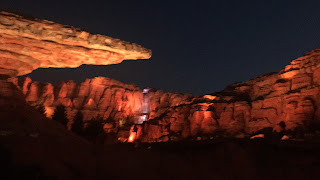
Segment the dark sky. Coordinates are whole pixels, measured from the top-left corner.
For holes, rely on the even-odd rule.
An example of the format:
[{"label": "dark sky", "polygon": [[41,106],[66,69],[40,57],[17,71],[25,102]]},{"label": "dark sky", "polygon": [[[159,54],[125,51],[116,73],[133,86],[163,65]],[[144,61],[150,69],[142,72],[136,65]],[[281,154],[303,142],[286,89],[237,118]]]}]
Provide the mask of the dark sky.
[{"label": "dark sky", "polygon": [[113,78],[123,82],[136,84],[141,87],[152,87],[166,91],[188,93],[199,95],[221,90],[227,85],[236,82],[246,81],[256,76],[269,72],[277,72],[294,59],[315,48],[320,48],[320,0],[287,0],[268,1],[256,0],[249,1],[241,0],[229,0],[165,1],[112,0],[96,1],[67,0],[63,1],[1,0],[0,4],[1,8],[77,27],[90,32],[106,35],[142,45],[152,50],[154,54],[150,60],[126,61],[118,65],[102,66],[84,66],[74,69],[39,69],[28,75],[34,80],[56,83],[61,80],[72,80],[80,82],[87,78],[102,76]]}]

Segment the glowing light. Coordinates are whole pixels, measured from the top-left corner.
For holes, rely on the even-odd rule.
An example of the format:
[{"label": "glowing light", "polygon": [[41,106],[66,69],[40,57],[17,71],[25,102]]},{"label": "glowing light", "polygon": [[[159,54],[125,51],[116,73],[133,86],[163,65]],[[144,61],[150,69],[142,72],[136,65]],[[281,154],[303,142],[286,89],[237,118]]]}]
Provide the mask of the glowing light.
[{"label": "glowing light", "polygon": [[144,89],[143,88],[143,93],[147,93],[151,90],[148,88]]},{"label": "glowing light", "polygon": [[204,95],[203,97],[207,99],[214,100],[216,97],[217,96],[209,95]]},{"label": "glowing light", "polygon": [[134,142],[136,138],[137,132],[134,132],[135,125],[133,125],[130,129],[130,136],[129,134],[128,142],[130,143]]},{"label": "glowing light", "polygon": [[288,79],[293,78],[297,73],[298,75],[298,71],[296,70],[292,71],[289,71],[285,73],[281,74],[281,78]]},{"label": "glowing light", "polygon": [[136,135],[136,133],[130,133],[130,135],[128,139],[129,144],[130,143],[134,142]]},{"label": "glowing light", "polygon": [[52,118],[52,117],[54,113],[54,108],[52,107],[45,106],[45,111],[46,117],[51,118]]},{"label": "glowing light", "polygon": [[250,137],[250,139],[260,138],[264,138],[265,137],[264,134],[260,134]]},{"label": "glowing light", "polygon": [[87,104],[90,106],[93,104],[94,104],[94,100],[91,98],[90,98]]},{"label": "glowing light", "polygon": [[135,141],[135,140],[139,139],[140,135],[141,137],[142,130],[142,126],[140,125],[135,125],[131,126],[130,130],[130,134],[128,138],[128,141],[126,142],[131,143]]}]

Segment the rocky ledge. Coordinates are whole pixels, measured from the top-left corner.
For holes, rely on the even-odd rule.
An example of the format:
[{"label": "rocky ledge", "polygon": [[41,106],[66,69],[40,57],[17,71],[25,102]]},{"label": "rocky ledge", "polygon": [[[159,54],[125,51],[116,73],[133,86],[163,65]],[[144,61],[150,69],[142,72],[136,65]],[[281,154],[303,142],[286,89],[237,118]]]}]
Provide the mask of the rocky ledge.
[{"label": "rocky ledge", "polygon": [[5,74],[11,76],[24,75],[29,73],[38,68],[46,68],[50,67],[63,68],[74,68],[83,64],[102,65],[115,64],[120,63],[124,60],[147,59],[151,58],[151,50],[145,48],[137,44],[127,42],[106,36],[91,34],[76,28],[55,23],[50,21],[33,18],[28,18],[15,14],[2,11],[0,14],[0,74]]}]

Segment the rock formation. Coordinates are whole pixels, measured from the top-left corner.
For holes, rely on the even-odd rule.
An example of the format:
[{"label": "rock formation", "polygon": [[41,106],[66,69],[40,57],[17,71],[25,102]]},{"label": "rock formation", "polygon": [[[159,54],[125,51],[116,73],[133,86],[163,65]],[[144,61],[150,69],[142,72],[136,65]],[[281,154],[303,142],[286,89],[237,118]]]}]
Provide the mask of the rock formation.
[{"label": "rock formation", "polygon": [[[27,19],[15,14],[0,11],[0,120],[0,155],[3,160],[0,164],[1,172],[0,179],[51,179],[95,179],[97,158],[94,148],[88,141],[70,132],[58,122],[50,120],[30,106],[26,102],[31,104],[40,103],[47,107],[47,111],[56,104],[70,105],[83,108],[88,111],[87,115],[90,116],[91,110],[96,106],[102,106],[106,104],[95,104],[101,92],[100,86],[107,85],[105,80],[97,77],[93,83],[97,86],[90,86],[84,82],[80,88],[78,96],[70,103],[70,97],[73,93],[73,82],[60,83],[55,89],[51,84],[40,84],[29,79],[19,80],[14,76],[27,74],[40,67],[76,67],[82,64],[112,64],[119,63],[125,59],[145,59],[151,57],[151,51],[137,45],[100,35],[93,35],[75,28],[56,24],[52,22],[35,19]],[[125,85],[123,87],[134,91],[135,86]],[[108,91],[118,97],[118,91]],[[109,103],[115,106],[119,103],[114,100]],[[89,86],[92,94],[86,94],[89,90]],[[117,83],[113,83],[113,87],[117,87]]]},{"label": "rock formation", "polygon": [[[134,85],[130,85],[106,78],[99,77],[77,84],[72,81],[62,82],[54,86],[49,83],[34,82],[29,78],[11,78],[8,82],[7,77],[25,74],[39,67],[76,67],[82,64],[110,64],[119,63],[124,59],[145,59],[151,57],[151,51],[139,46],[101,35],[93,35],[75,28],[37,19],[27,19],[15,14],[0,12],[0,81],[1,101],[17,100],[21,101],[25,100],[33,106],[42,105],[46,108],[46,113],[50,117],[57,106],[62,105],[66,107],[70,125],[75,114],[80,111],[84,116],[85,121],[99,117],[107,121],[112,121],[117,129],[124,120],[132,123],[137,115],[141,110],[143,98],[142,90]],[[257,77],[246,82],[232,84],[220,92],[193,98],[190,94],[166,93],[160,90],[151,89],[148,94],[150,110],[149,121],[144,123],[141,137],[141,141],[147,142],[177,140],[191,137],[214,136],[221,133],[230,135],[249,134],[255,133],[266,128],[271,128],[277,132],[315,127],[320,123],[319,97],[320,83],[320,49],[316,49],[295,60],[278,73],[271,73]],[[108,131],[113,132],[111,123],[107,123],[106,127]]]},{"label": "rock formation", "polygon": [[[319,123],[320,116],[318,107],[320,103],[319,97],[320,71],[320,50],[316,49],[293,61],[278,73],[271,73],[257,77],[246,82],[229,85],[223,91],[194,98],[191,94],[166,93],[160,90],[151,89],[148,94],[150,109],[149,121],[144,124],[142,142],[163,141],[211,135],[223,132],[230,135],[245,134],[253,134],[265,128],[271,128],[278,132],[300,128],[305,128]],[[88,79],[84,82],[77,84],[72,81],[61,82],[54,86],[49,83],[40,83],[27,78],[11,79],[22,92],[27,102],[34,106],[41,105],[45,106],[48,116],[51,116],[57,106],[62,105],[66,107],[70,125],[75,114],[79,111],[83,114],[86,121],[99,117],[109,121],[113,121],[118,128],[120,120],[124,119],[132,123],[141,109],[143,97],[142,91],[139,87],[103,77],[97,77],[93,79]],[[10,87],[6,86],[2,90],[10,93]]]},{"label": "rock formation", "polygon": [[[25,96],[26,101],[33,106],[43,105],[46,110],[47,116],[51,117],[56,107],[60,105],[66,107],[68,118],[71,124],[73,118],[79,110],[84,116],[84,121],[86,121],[100,117],[105,120],[110,120],[119,123],[119,120],[124,118],[133,123],[136,115],[140,112],[142,104],[143,96],[142,90],[138,87],[134,85],[122,83],[121,82],[104,77],[97,77],[92,79],[88,79],[80,84],[77,84],[72,81],[61,82],[54,86],[49,83],[41,83],[34,81],[27,77],[13,80]],[[150,111],[151,109],[150,118],[157,117],[164,113],[169,107],[173,107],[184,103],[193,96],[189,94],[165,93],[160,90],[156,90],[152,89],[149,93]]]},{"label": "rock formation", "polygon": [[47,68],[51,67],[64,68],[74,68],[83,64],[102,65],[115,64],[120,63],[124,60],[147,59],[151,57],[151,51],[137,44],[124,41],[101,35],[94,35],[76,28],[59,24],[49,21],[32,18],[28,18],[15,14],[1,11],[0,14],[0,74],[5,74],[11,76],[24,75],[29,73],[38,68]]},{"label": "rock formation", "polygon": [[144,141],[161,141],[165,135],[173,139],[207,135],[223,132],[231,135],[242,134],[240,133],[249,134],[255,133],[265,128],[271,128],[278,133],[285,130],[307,129],[316,127],[320,122],[320,111],[319,107],[320,103],[319,95],[320,89],[320,49],[316,49],[293,61],[278,73],[270,73],[257,77],[246,82],[233,84],[227,87],[223,91],[200,97],[196,97],[191,101],[175,107],[168,108],[164,114],[156,118],[151,124],[151,120],[146,124]]},{"label": "rock formation", "polygon": [[[220,92],[198,97],[194,97],[188,94],[166,93],[160,90],[151,89],[148,94],[150,106],[150,120],[144,123],[142,141],[152,142],[157,141],[177,140],[190,137],[207,136],[222,133],[231,135],[246,134],[253,134],[265,128],[271,128],[275,131],[294,130],[298,128],[307,129],[310,125],[314,126],[320,122],[319,106],[320,102],[318,95],[320,90],[320,49],[316,49],[293,61],[278,73],[269,73],[242,83],[237,83],[230,85]],[[29,103],[42,104],[48,109],[53,109],[58,105],[64,105],[67,109],[70,120],[78,110],[84,114],[85,120],[89,120],[98,116],[111,120],[117,123],[124,118],[132,122],[137,114],[141,109],[143,95],[142,90],[137,87],[106,78],[98,77],[93,79],[88,79],[84,82],[76,85],[73,81],[62,82],[54,86],[48,83],[33,82],[28,78],[19,79],[19,86]]]}]

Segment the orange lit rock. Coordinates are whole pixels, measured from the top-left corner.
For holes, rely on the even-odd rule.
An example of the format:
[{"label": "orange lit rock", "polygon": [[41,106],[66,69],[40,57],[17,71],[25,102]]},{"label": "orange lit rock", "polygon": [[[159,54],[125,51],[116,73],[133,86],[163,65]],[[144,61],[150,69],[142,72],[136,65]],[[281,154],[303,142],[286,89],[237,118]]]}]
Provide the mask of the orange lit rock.
[{"label": "orange lit rock", "polygon": [[242,83],[236,83],[228,86],[223,91],[200,97],[190,98],[184,99],[178,107],[170,106],[168,102],[170,95],[162,92],[154,93],[151,98],[151,109],[158,109],[150,116],[156,120],[156,124],[149,121],[144,133],[146,141],[158,141],[170,131],[173,137],[178,135],[183,138],[192,136],[196,137],[217,132],[222,132],[235,135],[244,133],[249,134],[253,134],[265,128],[273,128],[275,132],[280,132],[285,130],[306,129],[316,124],[320,125],[320,98],[319,94],[320,90],[320,49],[315,49],[304,56],[293,61],[284,69],[277,73],[269,73],[252,79]]},{"label": "orange lit rock", "polygon": [[32,82],[29,89],[28,93],[26,95],[26,101],[31,101],[33,102],[38,100],[39,98],[40,91],[39,87],[39,83],[37,82]]},{"label": "orange lit rock", "polygon": [[10,76],[14,76],[27,74],[38,68],[47,68],[51,67],[68,68],[74,68],[84,64],[103,65],[116,64],[120,63],[124,60],[149,59],[151,56],[151,51],[135,43],[131,43],[101,35],[94,35],[76,28],[59,24],[49,21],[37,19],[27,19],[19,15],[14,14],[2,11],[0,14],[0,74],[6,74]]},{"label": "orange lit rock", "polygon": [[224,112],[221,113],[219,121],[220,128],[225,130],[227,132],[233,134],[235,134],[244,130],[245,126],[245,121],[246,117],[245,116],[246,112],[244,112],[241,110],[236,111],[237,105],[234,103],[230,103],[226,108]]},{"label": "orange lit rock", "polygon": [[123,83],[112,79],[101,77],[97,77],[92,79],[88,79],[84,82],[77,84],[72,81],[61,82],[54,86],[49,83],[41,83],[34,81],[34,82],[29,78],[20,78],[18,83],[20,88],[23,89],[23,93],[26,97],[26,101],[32,104],[37,105],[41,104],[48,108],[49,107],[55,108],[56,106],[61,105],[65,106],[70,115],[70,121],[75,113],[70,112],[76,110],[81,110],[84,116],[84,120],[89,120],[97,117],[101,117],[106,120],[110,117],[114,118],[118,112],[118,118],[131,116],[140,110],[142,99],[142,91],[137,86]]},{"label": "orange lit rock", "polygon": [[[242,83],[237,83],[230,85],[220,92],[213,93],[209,95],[194,97],[188,94],[166,93],[160,90],[150,89],[148,94],[150,105],[150,120],[144,123],[139,141],[147,142],[160,142],[193,137],[193,138],[205,136],[213,137],[222,133],[235,136],[244,135],[251,135],[266,128],[272,129],[277,133],[285,130],[306,129],[320,123],[320,88],[319,83],[320,75],[320,49],[316,49],[294,61],[278,73],[269,73]],[[47,83],[32,82],[30,78],[11,79],[11,87],[17,85],[26,97],[27,101],[32,104],[42,104],[51,108],[61,104],[67,107],[69,119],[79,110],[83,113],[85,121],[95,118],[100,117],[114,121],[114,128],[119,128],[119,121],[125,119],[132,123],[134,118],[141,109],[143,98],[142,90],[136,86],[122,83],[114,80],[102,77],[93,78],[79,84],[70,81],[58,83],[55,87]],[[10,86],[5,86],[2,92],[13,95],[9,92]],[[295,75],[285,77],[282,75],[295,70]]]}]

